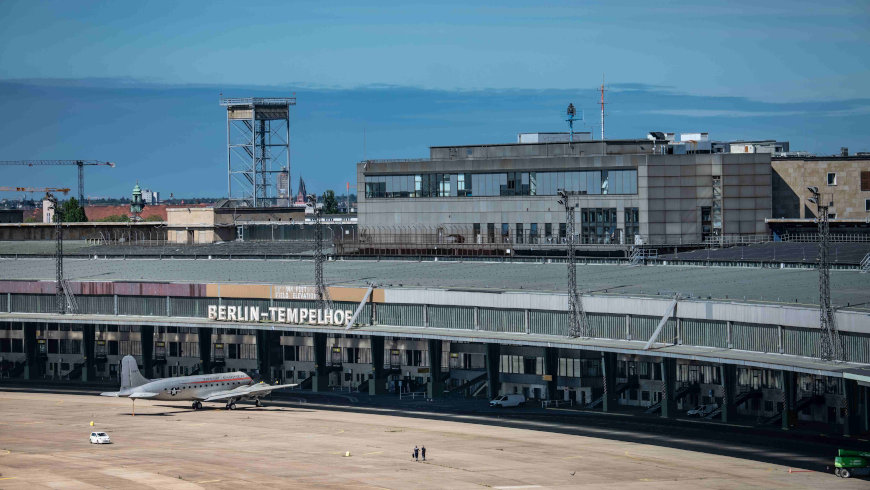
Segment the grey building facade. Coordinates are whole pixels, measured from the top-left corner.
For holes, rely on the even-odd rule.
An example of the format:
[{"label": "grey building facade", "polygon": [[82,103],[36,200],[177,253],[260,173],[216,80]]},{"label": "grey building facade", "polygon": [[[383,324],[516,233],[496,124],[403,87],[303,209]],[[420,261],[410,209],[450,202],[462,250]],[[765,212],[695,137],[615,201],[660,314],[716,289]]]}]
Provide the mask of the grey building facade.
[{"label": "grey building facade", "polygon": [[429,159],[407,160],[370,160],[357,164],[360,231],[387,230],[441,229],[465,243],[511,243],[517,247],[556,245],[566,242],[566,215],[564,207],[557,203],[557,192],[565,189],[575,210],[575,228],[580,243],[589,245],[672,244],[700,243],[715,236],[761,234],[766,232],[765,218],[771,217],[771,166],[769,154],[666,154],[666,145],[650,139],[431,147]]}]

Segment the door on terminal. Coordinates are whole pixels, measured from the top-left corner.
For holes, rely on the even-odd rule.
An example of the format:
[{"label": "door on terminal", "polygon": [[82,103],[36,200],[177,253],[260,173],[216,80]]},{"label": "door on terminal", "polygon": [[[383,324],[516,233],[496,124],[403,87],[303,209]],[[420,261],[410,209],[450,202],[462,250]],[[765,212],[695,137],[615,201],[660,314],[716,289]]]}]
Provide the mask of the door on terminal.
[{"label": "door on terminal", "polygon": [[187,230],[187,243],[190,244],[194,243],[194,230]]},{"label": "door on terminal", "polygon": [[401,359],[400,350],[396,349],[392,349],[390,352],[390,367],[394,369],[399,369],[401,366]]}]

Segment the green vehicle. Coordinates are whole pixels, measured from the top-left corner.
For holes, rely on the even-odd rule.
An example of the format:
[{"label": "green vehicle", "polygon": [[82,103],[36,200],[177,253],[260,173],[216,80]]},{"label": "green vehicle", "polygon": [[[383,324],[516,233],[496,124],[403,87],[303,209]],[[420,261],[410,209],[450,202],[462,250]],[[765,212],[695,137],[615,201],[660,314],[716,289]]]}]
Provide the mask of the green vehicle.
[{"label": "green vehicle", "polygon": [[848,478],[854,475],[859,475],[863,476],[870,475],[870,451],[857,451],[840,449],[838,452],[838,457],[835,458],[835,468],[834,473],[838,476],[844,478]]}]

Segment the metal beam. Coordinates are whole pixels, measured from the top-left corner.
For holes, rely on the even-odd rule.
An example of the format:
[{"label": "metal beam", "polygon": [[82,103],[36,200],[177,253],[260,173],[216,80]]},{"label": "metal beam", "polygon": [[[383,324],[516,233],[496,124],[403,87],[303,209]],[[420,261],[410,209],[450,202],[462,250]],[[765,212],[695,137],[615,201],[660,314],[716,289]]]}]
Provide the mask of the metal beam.
[{"label": "metal beam", "polygon": [[679,297],[677,296],[668,306],[665,313],[654,331],[650,338],[647,342],[643,350],[649,350],[660,334],[664,326],[670,318],[674,314]]}]

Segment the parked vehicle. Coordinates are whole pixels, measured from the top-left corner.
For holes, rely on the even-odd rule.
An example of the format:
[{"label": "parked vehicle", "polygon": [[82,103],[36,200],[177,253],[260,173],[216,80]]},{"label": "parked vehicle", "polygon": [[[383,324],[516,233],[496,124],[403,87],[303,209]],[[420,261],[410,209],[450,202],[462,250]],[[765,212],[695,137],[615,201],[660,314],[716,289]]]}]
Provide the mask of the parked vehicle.
[{"label": "parked vehicle", "polygon": [[110,437],[104,432],[92,432],[90,435],[89,440],[91,444],[111,444]]},{"label": "parked vehicle", "polygon": [[849,478],[852,476],[865,476],[870,475],[870,451],[859,451],[839,449],[838,455],[835,459],[835,468],[834,473],[841,478]]},{"label": "parked vehicle", "polygon": [[509,394],[505,395],[502,395],[490,401],[490,407],[516,407],[520,406],[524,404],[526,400],[524,396],[520,394]]},{"label": "parked vehicle", "polygon": [[714,411],[719,408],[717,404],[702,404],[688,411],[686,415],[693,416],[703,417],[708,415]]}]

